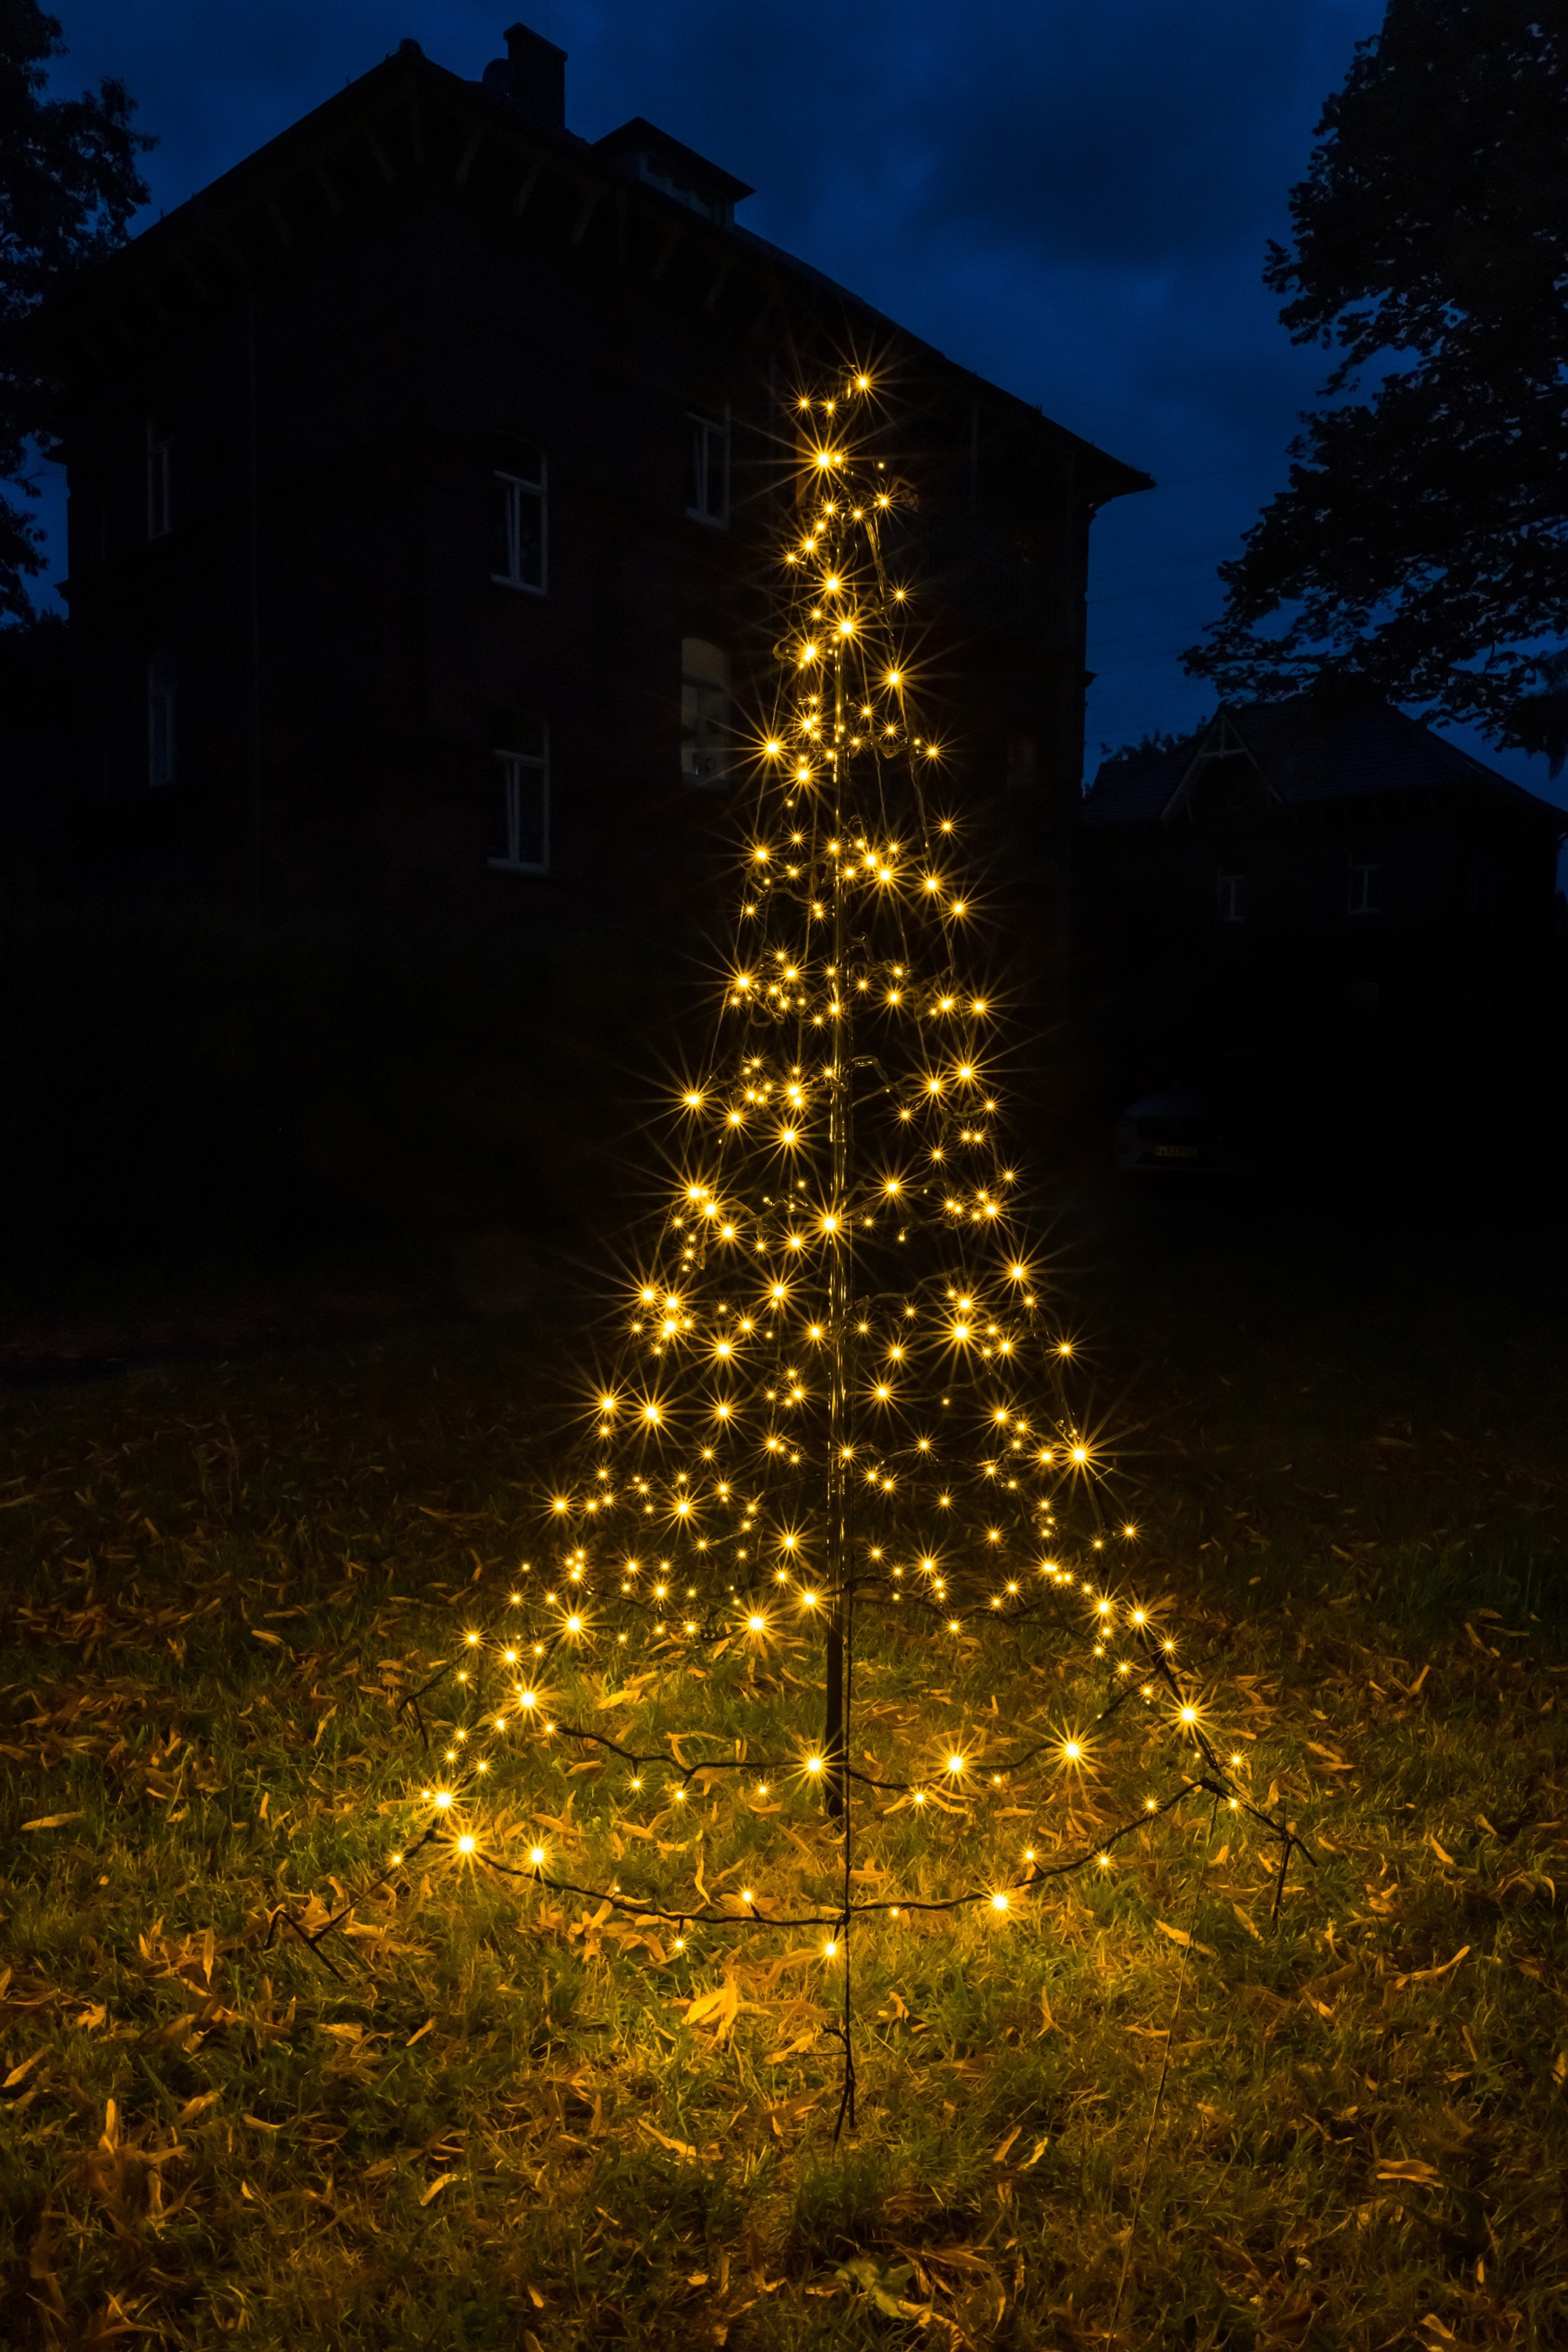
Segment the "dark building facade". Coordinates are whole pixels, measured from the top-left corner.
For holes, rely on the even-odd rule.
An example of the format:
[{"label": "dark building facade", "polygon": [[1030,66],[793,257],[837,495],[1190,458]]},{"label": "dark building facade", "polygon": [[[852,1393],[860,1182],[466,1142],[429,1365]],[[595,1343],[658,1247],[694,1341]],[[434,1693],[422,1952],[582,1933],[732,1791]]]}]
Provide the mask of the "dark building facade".
[{"label": "dark building facade", "polygon": [[1087,531],[1099,505],[1149,480],[950,361],[735,221],[747,185],[639,119],[592,144],[566,130],[563,52],[521,26],[479,81],[446,71],[410,43],[136,239],[58,303],[47,324],[49,354],[68,392],[69,608],[79,711],[71,792],[74,856],[100,886],[187,891],[262,911],[349,904],[502,928],[558,917],[604,930],[668,922],[714,818],[746,784],[744,727],[768,675],[767,551],[796,490],[793,399],[858,366],[872,374],[890,464],[913,488],[899,552],[916,585],[928,685],[952,747],[954,797],[983,812],[1048,971],[1064,931],[1063,894],[1081,773]]},{"label": "dark building facade", "polygon": [[1204,1049],[1371,1051],[1390,1071],[1422,1072],[1480,1056],[1500,1066],[1560,1018],[1562,939],[1555,859],[1568,817],[1386,704],[1363,702],[1334,709],[1302,696],[1269,704],[1223,707],[1197,735],[1159,752],[1104,761],[1083,803],[1080,944],[1086,990],[1121,1059],[1153,1078]]}]

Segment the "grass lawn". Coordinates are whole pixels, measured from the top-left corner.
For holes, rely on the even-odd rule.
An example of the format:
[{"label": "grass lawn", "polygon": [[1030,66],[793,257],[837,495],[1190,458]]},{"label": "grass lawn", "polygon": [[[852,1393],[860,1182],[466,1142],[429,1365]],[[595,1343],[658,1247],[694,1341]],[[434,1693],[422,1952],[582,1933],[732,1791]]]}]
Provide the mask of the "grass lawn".
[{"label": "grass lawn", "polygon": [[[1259,1798],[1282,1804],[1312,1848],[1271,1928],[1265,1843],[1200,1811],[1008,1917],[857,1931],[860,2128],[835,2149],[837,1977],[792,1938],[632,1939],[588,1909],[435,1861],[363,1899],[318,1958],[273,1919],[322,1920],[410,1840],[421,1759],[395,1704],[539,1538],[534,1499],[558,1413],[552,1339],[515,1321],[420,1330],[237,1362],[176,1361],[5,1393],[0,1993],[5,2262],[0,2344],[473,2347],[1104,2345],[1124,2267],[1118,2343],[1356,2347],[1568,2342],[1568,2056],[1558,1887],[1568,1864],[1562,1253],[1548,1203],[1496,1197],[1336,1215],[1289,1201],[1078,1210],[1059,1228],[1101,1397],[1127,1434],[1149,1583],[1173,1594],[1185,1654]],[[626,1817],[605,1775],[570,1780],[562,1759],[560,1852],[613,1853]],[[911,1690],[915,1663],[889,1639],[868,1647],[871,1706]],[[961,1831],[970,1868],[1014,1853],[1016,1825],[977,1816]],[[978,1721],[988,1666],[952,1667],[953,1708]],[[752,1831],[724,1819],[703,1859],[715,1884]],[[806,1874],[831,1843],[804,1802],[793,1816]]]}]

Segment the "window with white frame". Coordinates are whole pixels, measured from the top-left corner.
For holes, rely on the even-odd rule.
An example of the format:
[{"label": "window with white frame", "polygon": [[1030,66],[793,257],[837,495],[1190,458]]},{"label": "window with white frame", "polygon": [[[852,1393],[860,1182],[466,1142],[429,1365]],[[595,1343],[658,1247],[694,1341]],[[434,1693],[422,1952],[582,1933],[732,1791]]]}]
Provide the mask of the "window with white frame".
[{"label": "window with white frame", "polygon": [[174,656],[166,650],[151,656],[147,672],[147,772],[149,786],[166,786],[175,782],[175,721],[176,677]]},{"label": "window with white frame", "polygon": [[1226,924],[1240,924],[1247,919],[1247,877],[1242,873],[1223,871],[1218,875],[1217,901],[1219,919]]},{"label": "window with white frame", "polygon": [[1349,867],[1347,892],[1347,911],[1352,915],[1367,915],[1381,911],[1383,905],[1383,867],[1379,862],[1352,856]]},{"label": "window with white frame", "polygon": [[550,871],[549,729],[541,718],[519,718],[510,727],[511,746],[496,750],[494,755],[499,773],[495,850],[489,861],[491,870],[542,875]]},{"label": "window with white frame", "polygon": [[687,637],[682,640],[680,710],[681,729],[681,774],[689,781],[711,783],[725,781],[731,765],[729,658],[722,647],[704,639]]},{"label": "window with white frame", "polygon": [[492,557],[492,578],[499,583],[541,594],[546,591],[546,527],[547,487],[546,458],[542,449],[531,448],[516,453],[510,467],[495,469]]},{"label": "window with white frame", "polygon": [[150,418],[146,429],[146,497],[147,537],[151,541],[169,535],[172,530],[172,439]]},{"label": "window with white frame", "polygon": [[688,437],[687,511],[689,516],[725,528],[729,520],[729,480],[730,429],[728,416],[692,411],[687,417]]}]

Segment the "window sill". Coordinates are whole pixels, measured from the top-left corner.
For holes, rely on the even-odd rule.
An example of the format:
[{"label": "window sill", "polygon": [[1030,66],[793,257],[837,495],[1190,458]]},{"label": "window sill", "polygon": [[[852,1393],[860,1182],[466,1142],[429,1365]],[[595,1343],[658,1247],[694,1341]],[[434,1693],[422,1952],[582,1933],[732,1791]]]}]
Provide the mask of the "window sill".
[{"label": "window sill", "polygon": [[549,878],[551,869],[547,865],[528,864],[499,857],[492,857],[487,860],[487,869],[492,872],[537,878]]},{"label": "window sill", "polygon": [[543,599],[548,596],[548,589],[542,584],[532,583],[505,575],[492,573],[490,577],[492,584],[501,585],[513,591]]}]

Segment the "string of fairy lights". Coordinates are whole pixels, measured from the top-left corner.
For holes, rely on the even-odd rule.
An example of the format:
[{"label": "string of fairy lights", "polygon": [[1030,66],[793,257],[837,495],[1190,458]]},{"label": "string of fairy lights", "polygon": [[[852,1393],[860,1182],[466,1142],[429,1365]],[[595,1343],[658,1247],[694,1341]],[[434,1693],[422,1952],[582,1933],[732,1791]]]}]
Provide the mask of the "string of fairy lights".
[{"label": "string of fairy lights", "polygon": [[[854,2120],[848,1939],[857,1923],[975,1909],[1001,1917],[1068,1874],[1110,1872],[1119,1850],[1195,1794],[1256,1824],[1278,1845],[1277,1906],[1296,1838],[1252,1797],[1241,1752],[1224,1757],[1202,1692],[1183,1673],[1167,1606],[1138,1590],[1136,1528],[1111,1516],[1108,1444],[1068,1393],[1077,1353],[1028,1240],[998,1085],[1006,992],[966,976],[980,906],[959,856],[964,819],[947,785],[944,743],[917,712],[924,610],[907,564],[909,494],[877,449],[876,389],[860,373],[795,409],[796,497],[780,550],[775,701],[744,753],[757,778],[709,1065],[676,1087],[670,1192],[657,1234],[626,1281],[607,1372],[586,1390],[583,1437],[545,1504],[540,1559],[521,1562],[498,1624],[477,1630],[406,1704],[435,1770],[418,1796],[421,1827],[388,1876],[427,1851],[677,1932],[679,1954],[703,1934],[824,1929],[823,1961],[843,1967],[844,2119]],[[723,1802],[735,1827],[826,1811],[834,1837],[832,1899],[787,1897],[760,1884],[681,1904],[653,1867],[571,1874],[559,1823],[523,1846],[496,1826],[508,1806],[554,1821],[539,1792],[568,1759],[612,1794],[618,1822],[658,1822]],[[982,1808],[1032,1821],[1013,1866],[939,1893],[856,1880],[858,1842],[889,1815],[962,1820],[963,1848]],[[885,1706],[856,1717],[856,1676],[924,1661],[923,1747],[891,1754]],[[1021,1696],[952,1734],[945,1681],[983,1654],[1015,1662]],[[1152,1732],[1173,1783],[1100,1813],[1111,1769],[1147,1780]],[[778,1733],[820,1696],[821,1730]],[[637,1737],[679,1694],[679,1727]],[[437,1687],[457,1702],[449,1722],[426,1718]],[[1038,1696],[1068,1691],[1074,1720]]]}]

